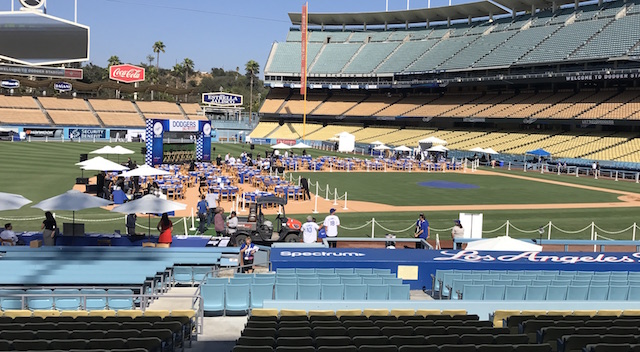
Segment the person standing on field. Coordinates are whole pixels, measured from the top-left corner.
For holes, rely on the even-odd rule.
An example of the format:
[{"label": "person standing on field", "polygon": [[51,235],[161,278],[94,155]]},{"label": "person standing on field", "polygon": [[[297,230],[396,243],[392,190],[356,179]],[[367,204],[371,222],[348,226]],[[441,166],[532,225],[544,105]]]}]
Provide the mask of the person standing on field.
[{"label": "person standing on field", "polygon": [[306,243],[313,243],[317,242],[318,236],[318,231],[320,227],[313,221],[313,217],[308,215],[306,223],[302,225],[303,235],[303,242]]},{"label": "person standing on field", "polygon": [[[326,234],[328,238],[334,238],[338,236],[338,226],[340,226],[340,222],[339,218],[335,214],[336,209],[332,208],[330,211],[330,215],[326,217],[321,228],[326,230]],[[334,241],[329,241],[329,248],[336,248],[338,242]]]}]

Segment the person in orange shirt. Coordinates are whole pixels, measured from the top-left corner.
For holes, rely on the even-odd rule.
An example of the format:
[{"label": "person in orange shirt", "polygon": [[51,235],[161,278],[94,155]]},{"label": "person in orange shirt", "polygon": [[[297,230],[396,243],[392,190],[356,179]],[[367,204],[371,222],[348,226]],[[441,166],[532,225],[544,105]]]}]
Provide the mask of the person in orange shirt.
[{"label": "person in orange shirt", "polygon": [[160,231],[160,235],[157,243],[172,244],[172,233],[173,225],[168,217],[167,213],[163,213],[160,221],[157,226],[158,231]]}]

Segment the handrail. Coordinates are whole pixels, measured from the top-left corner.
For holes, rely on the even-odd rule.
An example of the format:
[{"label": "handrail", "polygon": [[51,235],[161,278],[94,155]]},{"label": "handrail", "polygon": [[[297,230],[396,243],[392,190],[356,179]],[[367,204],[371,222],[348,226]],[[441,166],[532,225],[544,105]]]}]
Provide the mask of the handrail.
[{"label": "handrail", "polygon": [[346,241],[353,242],[403,242],[422,243],[423,248],[434,249],[434,247],[430,244],[423,238],[381,238],[377,237],[373,238],[355,237],[323,237],[323,243],[328,246],[328,241],[339,242],[341,241],[346,242]]}]

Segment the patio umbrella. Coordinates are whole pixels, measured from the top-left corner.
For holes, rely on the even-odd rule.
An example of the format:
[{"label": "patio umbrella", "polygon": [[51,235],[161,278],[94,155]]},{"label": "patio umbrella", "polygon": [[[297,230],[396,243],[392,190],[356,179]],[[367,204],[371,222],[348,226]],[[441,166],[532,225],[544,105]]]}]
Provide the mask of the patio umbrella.
[{"label": "patio umbrella", "polygon": [[150,218],[151,214],[157,214],[164,213],[186,209],[186,204],[176,202],[160,198],[150,194],[140,198],[115,207],[111,211],[125,214],[140,213],[147,213],[148,215],[149,229],[150,227]]},{"label": "patio umbrella", "polygon": [[90,152],[90,154],[114,154],[113,151],[113,147],[109,146],[105,146],[103,147],[98,149]]},{"label": "patio umbrella", "polygon": [[271,148],[274,149],[291,149],[291,146],[288,145],[283,143],[277,143],[279,144],[272,145]]},{"label": "patio umbrella", "polygon": [[471,149],[468,151],[483,153],[485,153],[485,149],[484,149],[480,147],[476,147]]},{"label": "patio umbrella", "polygon": [[308,145],[307,144],[303,142],[300,142],[292,146],[291,147],[291,148],[298,149],[303,149],[312,148],[312,146]]},{"label": "patio umbrella", "polygon": [[112,148],[112,154],[114,154],[118,155],[118,163],[120,155],[123,155],[134,154],[135,152],[133,151],[118,145]]},{"label": "patio umbrella", "polygon": [[46,211],[54,211],[58,210],[65,211],[73,211],[73,224],[75,224],[75,211],[106,206],[111,204],[113,202],[100,198],[75,190],[70,190],[62,194],[44,200],[31,207],[36,208]]},{"label": "patio umbrella", "polygon": [[385,145],[379,145],[373,148],[375,150],[390,150],[391,148]]},{"label": "patio umbrella", "polygon": [[429,144],[427,143],[436,144],[447,144],[447,142],[446,141],[436,137],[432,136],[430,137],[428,137],[419,141],[420,144]]},{"label": "patio umbrella", "polygon": [[500,236],[495,238],[485,239],[471,242],[466,246],[466,250],[489,251],[500,251],[523,252],[538,252],[542,251],[542,246],[533,243],[512,238],[508,236]]},{"label": "patio umbrella", "polygon": [[450,150],[442,145],[437,145],[435,146],[430,147],[432,148],[427,149],[427,151],[434,152],[445,152]]},{"label": "patio umbrella", "polygon": [[376,140],[376,141],[370,143],[370,144],[375,145],[384,145],[384,143]]},{"label": "patio umbrella", "polygon": [[489,154],[495,155],[500,153],[498,153],[498,152],[491,148],[488,148],[484,150],[484,153]]},{"label": "patio umbrella", "polygon": [[129,170],[129,168],[101,157],[95,157],[84,162],[76,163],[76,165],[80,165],[82,170],[106,171],[122,171]]},{"label": "patio umbrella", "polygon": [[0,192],[0,211],[7,210],[14,210],[19,209],[23,206],[31,202],[32,201],[26,198],[21,195],[9,193]]},{"label": "patio umbrella", "polygon": [[123,172],[120,176],[125,177],[134,177],[136,176],[141,177],[152,176],[167,175],[171,174],[170,172],[152,167],[148,165],[144,164],[133,170]]},{"label": "patio umbrella", "polygon": [[395,151],[410,152],[412,151],[412,149],[403,145],[395,148],[394,149]]}]

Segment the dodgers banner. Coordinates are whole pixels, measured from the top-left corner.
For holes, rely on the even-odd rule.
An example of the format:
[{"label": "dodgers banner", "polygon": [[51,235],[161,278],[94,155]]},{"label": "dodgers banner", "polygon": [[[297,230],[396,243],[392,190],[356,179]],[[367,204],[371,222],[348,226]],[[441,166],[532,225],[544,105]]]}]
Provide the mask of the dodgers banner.
[{"label": "dodgers banner", "polygon": [[169,127],[168,131],[173,132],[199,132],[199,126],[198,121],[194,120],[169,120]]},{"label": "dodgers banner", "polygon": [[76,128],[70,128],[68,133],[69,139],[102,139],[106,138],[106,129],[90,129],[82,128],[84,129]]},{"label": "dodgers banner", "polygon": [[640,271],[640,253],[590,252],[489,252],[446,250],[406,250],[344,248],[346,249],[314,248],[271,248],[271,259],[274,270],[281,268],[337,268],[358,267],[391,269],[392,272],[398,272],[398,266],[412,266],[417,268],[418,272],[417,280],[404,280],[414,289],[431,288],[432,281],[431,276],[438,269],[493,270],[559,270],[582,271]]}]

